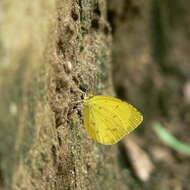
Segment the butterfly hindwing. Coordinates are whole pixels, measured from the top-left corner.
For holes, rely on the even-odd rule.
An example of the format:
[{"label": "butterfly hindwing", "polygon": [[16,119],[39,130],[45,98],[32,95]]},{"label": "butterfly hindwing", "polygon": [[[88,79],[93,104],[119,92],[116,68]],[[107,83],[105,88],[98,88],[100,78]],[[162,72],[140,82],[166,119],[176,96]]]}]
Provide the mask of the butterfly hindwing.
[{"label": "butterfly hindwing", "polygon": [[103,144],[112,144],[116,143],[138,126],[142,121],[142,115],[131,105],[118,99],[110,97],[111,96],[95,96],[86,101],[88,102],[87,103],[84,112],[85,117],[84,118],[85,127],[86,127],[88,135],[97,141]]}]

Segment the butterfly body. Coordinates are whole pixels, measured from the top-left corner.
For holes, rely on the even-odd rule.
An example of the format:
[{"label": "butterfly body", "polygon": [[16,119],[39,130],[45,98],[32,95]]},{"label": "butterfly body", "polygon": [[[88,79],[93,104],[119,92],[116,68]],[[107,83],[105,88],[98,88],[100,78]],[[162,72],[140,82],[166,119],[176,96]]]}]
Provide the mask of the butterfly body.
[{"label": "butterfly body", "polygon": [[140,112],[139,112],[131,105],[126,102],[120,100],[116,98],[114,98],[110,96],[93,96],[91,95],[85,100],[84,105],[84,125],[87,131],[87,134],[98,142],[102,144],[110,145],[116,143],[133,130],[142,122],[143,118]]}]

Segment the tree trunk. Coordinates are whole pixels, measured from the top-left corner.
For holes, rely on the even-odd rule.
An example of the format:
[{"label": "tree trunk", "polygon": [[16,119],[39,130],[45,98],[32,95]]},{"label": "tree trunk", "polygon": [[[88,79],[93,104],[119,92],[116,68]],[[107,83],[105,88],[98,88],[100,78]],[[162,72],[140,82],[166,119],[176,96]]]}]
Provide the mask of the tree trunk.
[{"label": "tree trunk", "polygon": [[42,1],[36,0],[24,2],[18,1],[5,0],[1,2],[0,45],[0,124],[1,128],[0,137],[0,189],[25,189],[29,190],[36,189],[103,189],[127,189],[125,178],[118,167],[117,154],[117,146],[106,146],[100,145],[87,137],[83,124],[83,117],[81,113],[81,107],[76,105],[76,101],[81,100],[82,95],[80,91],[98,94],[113,93],[110,73],[111,65],[110,51],[111,41],[110,28],[106,18],[106,3],[102,0],[59,0],[55,1],[51,0]]}]

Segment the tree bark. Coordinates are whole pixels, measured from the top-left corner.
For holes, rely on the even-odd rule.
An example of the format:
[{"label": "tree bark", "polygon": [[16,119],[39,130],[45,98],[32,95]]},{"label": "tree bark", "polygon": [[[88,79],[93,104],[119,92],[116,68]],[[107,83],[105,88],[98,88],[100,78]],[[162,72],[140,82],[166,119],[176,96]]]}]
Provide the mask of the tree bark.
[{"label": "tree bark", "polygon": [[111,80],[111,64],[110,51],[111,41],[110,28],[106,16],[106,3],[102,0],[59,0],[55,1],[51,0],[42,1],[36,0],[24,2],[20,1],[3,0],[1,4],[1,15],[0,52],[1,63],[0,68],[0,134],[0,189],[25,189],[29,190],[36,189],[106,189],[127,189],[125,178],[118,167],[117,154],[117,146],[102,146],[87,137],[83,124],[83,117],[80,106],[73,104],[83,97],[80,91],[105,94],[113,92]]}]

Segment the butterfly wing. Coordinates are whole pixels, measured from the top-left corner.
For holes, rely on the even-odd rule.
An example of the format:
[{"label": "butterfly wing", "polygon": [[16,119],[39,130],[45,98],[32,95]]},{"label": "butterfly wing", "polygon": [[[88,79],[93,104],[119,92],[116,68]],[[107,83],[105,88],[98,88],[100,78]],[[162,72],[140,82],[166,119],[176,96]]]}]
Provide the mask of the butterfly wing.
[{"label": "butterfly wing", "polygon": [[87,130],[88,135],[100,143],[105,144],[114,144],[118,142],[122,138],[133,130],[142,122],[143,118],[141,114],[131,105],[116,98],[115,98],[108,96],[95,96],[86,101],[84,112],[85,117],[84,118],[84,123],[85,127]]}]

